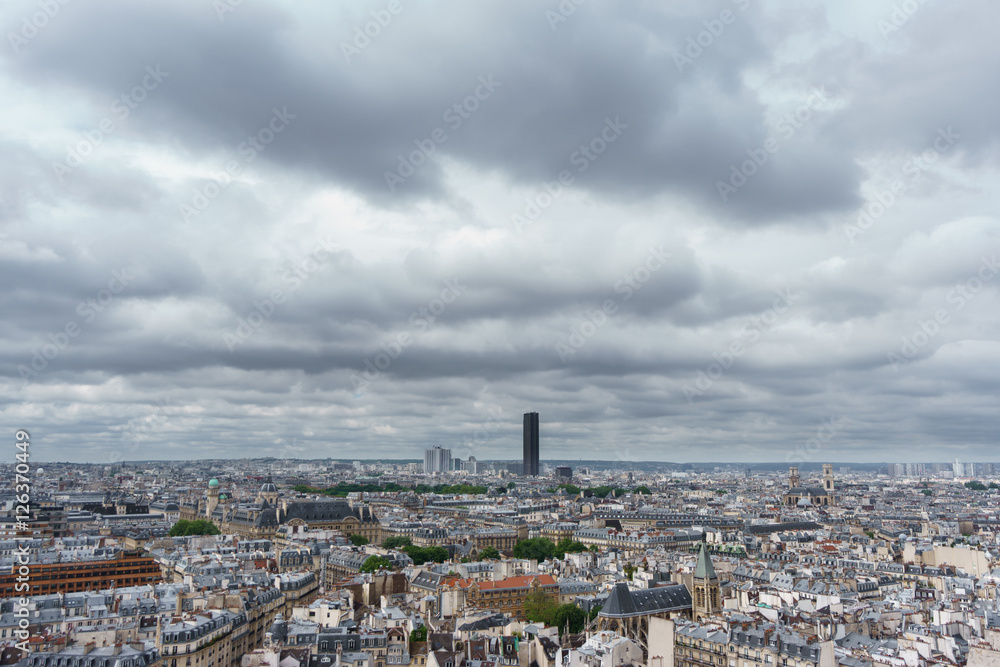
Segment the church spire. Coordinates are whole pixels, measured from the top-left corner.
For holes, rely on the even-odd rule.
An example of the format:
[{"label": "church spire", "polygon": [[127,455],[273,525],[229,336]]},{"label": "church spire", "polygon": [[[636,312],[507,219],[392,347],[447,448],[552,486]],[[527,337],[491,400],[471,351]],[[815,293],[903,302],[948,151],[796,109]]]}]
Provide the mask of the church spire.
[{"label": "church spire", "polygon": [[694,575],[695,579],[700,579],[717,580],[717,576],[710,556],[707,550],[707,543],[703,540],[700,545],[697,563]]}]

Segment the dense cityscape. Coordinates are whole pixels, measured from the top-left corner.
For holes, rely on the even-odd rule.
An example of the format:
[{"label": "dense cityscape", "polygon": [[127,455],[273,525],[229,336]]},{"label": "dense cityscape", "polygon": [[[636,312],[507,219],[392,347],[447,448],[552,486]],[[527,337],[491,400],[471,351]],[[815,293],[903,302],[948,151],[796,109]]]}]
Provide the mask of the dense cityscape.
[{"label": "dense cityscape", "polygon": [[1000,3],[995,0],[332,0],[3,0],[0,21],[0,416],[7,443],[0,466],[0,667],[1000,667]]},{"label": "dense cityscape", "polygon": [[441,446],[426,450],[423,462],[256,459],[26,465],[34,472],[28,516],[18,516],[14,493],[0,495],[8,510],[0,519],[1,663],[42,667],[261,667],[333,666],[496,667],[668,667],[817,667],[885,665],[1000,665],[1000,463],[892,463],[881,466],[801,462],[778,471],[773,466],[589,462],[585,467],[540,461],[539,414],[526,413],[521,461],[463,461]]}]

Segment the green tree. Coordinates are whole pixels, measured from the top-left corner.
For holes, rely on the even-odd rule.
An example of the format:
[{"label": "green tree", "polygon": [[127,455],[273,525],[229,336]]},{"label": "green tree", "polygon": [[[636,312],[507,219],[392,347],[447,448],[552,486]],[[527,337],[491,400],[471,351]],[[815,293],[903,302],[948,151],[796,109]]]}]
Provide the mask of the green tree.
[{"label": "green tree", "polygon": [[354,546],[363,546],[369,544],[369,539],[363,535],[357,534],[351,534],[348,538]]},{"label": "green tree", "polygon": [[553,596],[548,594],[540,588],[536,588],[526,595],[524,606],[525,616],[530,622],[543,622],[551,626],[555,613],[559,605]]},{"label": "green tree", "polygon": [[493,560],[501,558],[501,554],[495,547],[491,546],[487,546],[479,552],[479,560]]},{"label": "green tree", "polygon": [[597,545],[590,545],[589,547],[589,551],[596,553],[599,552],[599,549]]},{"label": "green tree", "polygon": [[404,487],[394,482],[390,482],[383,485],[373,484],[361,484],[344,482],[340,482],[335,486],[324,489],[320,489],[301,484],[294,485],[292,489],[300,493],[307,493],[320,494],[338,497],[346,497],[349,493],[356,492],[367,492],[371,493],[380,492],[398,492],[410,490],[408,487]]},{"label": "green tree", "polygon": [[422,625],[421,626],[410,632],[410,642],[423,642],[427,641],[427,635],[428,631],[426,626]]},{"label": "green tree", "polygon": [[922,489],[922,494],[926,496],[932,496],[933,492],[929,489]]},{"label": "green tree", "polygon": [[516,558],[535,559],[540,562],[553,557],[555,550],[555,545],[550,539],[542,537],[538,537],[518,541],[515,545],[513,553]]},{"label": "green tree", "polygon": [[987,490],[987,486],[981,482],[977,480],[973,480],[965,483],[964,486],[970,490],[981,491]]},{"label": "green tree", "polygon": [[449,558],[448,550],[443,547],[438,546],[422,547],[411,545],[404,549],[408,556],[413,560],[415,565],[421,565],[431,561],[439,563],[443,562]]},{"label": "green tree", "polygon": [[412,541],[410,537],[406,536],[393,536],[384,540],[382,544],[383,548],[390,549],[404,548],[412,545]]},{"label": "green tree", "polygon": [[556,559],[563,559],[566,553],[578,553],[586,550],[586,546],[569,538],[564,538],[555,546],[554,555]]},{"label": "green tree", "polygon": [[651,490],[646,485],[642,485],[635,488],[635,493],[647,495],[652,495]]},{"label": "green tree", "polygon": [[368,573],[375,572],[381,569],[392,569],[392,562],[386,557],[379,555],[371,555],[364,561],[359,570],[362,573]]},{"label": "green tree", "polygon": [[554,612],[551,624],[557,627],[561,635],[566,630],[567,622],[569,626],[569,632],[575,634],[581,632],[584,628],[588,619],[586,613],[579,607],[573,604],[562,604]]},{"label": "green tree", "polygon": [[593,607],[587,615],[588,622],[593,620],[597,617],[599,613],[602,608],[602,605],[598,605]]},{"label": "green tree", "polygon": [[210,521],[205,519],[191,520],[180,520],[172,526],[168,534],[170,536],[187,536],[210,535],[217,535],[221,533],[218,527]]}]

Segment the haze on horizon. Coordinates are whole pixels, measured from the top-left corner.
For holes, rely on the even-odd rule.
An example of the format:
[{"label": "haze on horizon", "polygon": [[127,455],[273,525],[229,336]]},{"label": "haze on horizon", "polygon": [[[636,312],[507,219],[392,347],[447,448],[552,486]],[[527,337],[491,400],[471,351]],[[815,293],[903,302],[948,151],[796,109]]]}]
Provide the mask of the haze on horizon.
[{"label": "haze on horizon", "polygon": [[441,444],[465,459],[519,458],[522,412],[540,412],[542,459],[709,461],[996,461],[1000,359],[997,257],[1000,240],[997,5],[989,3],[733,0],[677,3],[382,1],[307,6],[277,0],[67,3],[41,21],[36,0],[6,4],[0,51],[0,302],[0,412],[8,429],[29,429],[35,460],[90,461],[278,456],[292,458],[419,458],[423,448]]}]

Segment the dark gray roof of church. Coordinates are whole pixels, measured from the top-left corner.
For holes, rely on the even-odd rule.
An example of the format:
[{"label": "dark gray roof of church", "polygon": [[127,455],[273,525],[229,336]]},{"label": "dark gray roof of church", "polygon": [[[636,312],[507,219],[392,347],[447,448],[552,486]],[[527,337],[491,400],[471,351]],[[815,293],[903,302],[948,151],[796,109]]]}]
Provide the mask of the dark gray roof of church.
[{"label": "dark gray roof of church", "polygon": [[686,586],[679,584],[637,591],[631,591],[626,583],[616,583],[598,615],[613,618],[622,618],[689,609],[692,605],[691,595]]},{"label": "dark gray roof of church", "polygon": [[358,512],[347,503],[340,501],[318,501],[314,502],[288,502],[287,513],[284,517],[286,521],[297,518],[307,522],[314,521],[337,521],[352,517],[360,519]]}]

